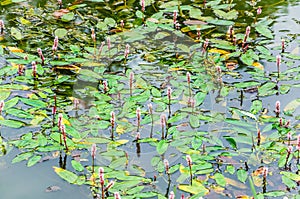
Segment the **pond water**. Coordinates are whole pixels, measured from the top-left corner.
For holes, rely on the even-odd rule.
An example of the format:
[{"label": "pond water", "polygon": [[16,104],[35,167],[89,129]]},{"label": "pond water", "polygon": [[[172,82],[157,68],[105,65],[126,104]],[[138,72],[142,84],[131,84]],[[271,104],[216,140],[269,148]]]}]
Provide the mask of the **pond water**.
[{"label": "pond water", "polygon": [[[206,3],[190,1],[145,1],[145,12],[136,1],[63,1],[61,9],[57,2],[39,1],[6,0],[1,2],[0,12],[5,26],[1,35],[0,63],[1,69],[0,99],[5,103],[0,120],[2,153],[0,159],[0,198],[114,198],[114,193],[119,192],[122,198],[169,198],[173,191],[178,199],[182,196],[189,198],[269,198],[298,198],[300,177],[299,172],[299,121],[299,52],[299,15],[300,3],[296,1],[210,1]],[[101,187],[98,171],[100,167],[104,168],[105,180]],[[233,25],[237,43],[227,33],[229,25]],[[107,186],[111,180],[115,184],[102,193],[101,189]],[[244,39],[246,26],[251,26],[250,34]],[[37,47],[42,49],[45,63],[37,52]],[[173,24],[174,19],[181,25],[176,29]],[[58,47],[56,50],[54,36],[58,36]],[[210,39],[206,50],[204,40]],[[58,126],[59,116],[64,126]],[[37,61],[36,72],[32,61]],[[97,35],[94,41],[92,28]],[[277,65],[281,54],[279,72]],[[188,157],[194,162],[189,166]],[[96,156],[91,155],[94,146]],[[262,14],[256,13],[261,6]],[[149,114],[149,103],[153,108]],[[277,116],[275,104],[279,107]],[[166,168],[166,159],[170,167]]]}]

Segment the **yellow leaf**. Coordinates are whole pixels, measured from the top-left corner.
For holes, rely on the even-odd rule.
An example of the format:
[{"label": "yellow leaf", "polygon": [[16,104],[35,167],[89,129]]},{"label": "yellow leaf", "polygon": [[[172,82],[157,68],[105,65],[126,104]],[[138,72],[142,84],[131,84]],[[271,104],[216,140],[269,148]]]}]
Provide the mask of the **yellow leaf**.
[{"label": "yellow leaf", "polygon": [[125,131],[127,127],[122,125],[117,125],[116,130],[117,133],[119,134],[123,134]]},{"label": "yellow leaf", "polygon": [[182,165],[181,164],[179,169],[180,173],[187,173],[185,174],[189,173],[189,168],[187,167],[185,167]]},{"label": "yellow leaf", "polygon": [[32,23],[30,21],[22,17],[19,18],[21,23],[25,25],[29,25]]},{"label": "yellow leaf", "polygon": [[17,52],[21,53],[25,51],[16,47],[6,47],[10,50],[9,51],[13,52]]},{"label": "yellow leaf", "polygon": [[264,70],[264,66],[258,62],[255,62],[251,65],[254,66],[256,68],[261,69],[259,70]]},{"label": "yellow leaf", "polygon": [[210,53],[214,53],[225,54],[229,54],[230,52],[220,49],[214,48],[213,48],[209,50]]},{"label": "yellow leaf", "polygon": [[71,126],[71,123],[69,122],[70,121],[64,118],[63,119],[63,124],[70,126]]},{"label": "yellow leaf", "polygon": [[192,185],[179,185],[178,188],[183,191],[190,193],[195,194],[203,193],[205,195],[209,193],[209,190],[202,185],[203,184],[195,180],[193,180],[192,183]]},{"label": "yellow leaf", "polygon": [[169,71],[175,71],[184,70],[184,68],[176,67],[174,68],[170,68]]}]

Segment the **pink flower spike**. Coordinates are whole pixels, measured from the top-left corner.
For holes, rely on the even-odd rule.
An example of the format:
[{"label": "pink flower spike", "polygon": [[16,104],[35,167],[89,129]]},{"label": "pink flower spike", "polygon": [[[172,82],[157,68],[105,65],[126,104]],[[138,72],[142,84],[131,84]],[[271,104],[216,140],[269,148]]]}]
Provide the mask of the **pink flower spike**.
[{"label": "pink flower spike", "polygon": [[138,131],[136,135],[136,140],[139,140],[140,138],[140,133]]},{"label": "pink flower spike", "polygon": [[114,195],[114,199],[121,199],[119,192],[115,192]]},{"label": "pink flower spike", "polygon": [[137,107],[136,112],[136,114],[138,122],[139,123],[141,119],[141,112],[140,107]]},{"label": "pink flower spike", "polygon": [[169,163],[167,159],[164,159],[164,164],[166,173],[168,174],[169,172]]},{"label": "pink flower spike", "polygon": [[104,171],[103,167],[100,167],[99,170],[99,178],[101,186],[105,185],[104,184]]},{"label": "pink flower spike", "polygon": [[149,103],[148,106],[148,110],[150,115],[154,114],[153,113],[153,108],[151,103]]},{"label": "pink flower spike", "polygon": [[63,117],[62,113],[59,113],[58,116],[58,127],[61,128],[61,126],[63,123]]},{"label": "pink flower spike", "polygon": [[111,42],[110,37],[107,37],[107,41],[106,39],[107,43],[108,49],[109,51],[111,47]]},{"label": "pink flower spike", "polygon": [[96,43],[96,37],[94,28],[91,28],[91,37],[94,43],[95,41]]},{"label": "pink flower spike", "polygon": [[161,124],[162,128],[164,128],[166,123],[166,115],[162,114],[160,117]]},{"label": "pink flower spike", "polygon": [[145,10],[145,0],[141,0],[140,4],[141,6],[141,11],[144,12]]},{"label": "pink flower spike", "polygon": [[277,55],[276,58],[276,63],[277,67],[279,67],[281,63],[281,55]]},{"label": "pink flower spike", "polygon": [[280,101],[276,101],[275,106],[275,113],[278,114],[280,113]]},{"label": "pink flower spike", "polygon": [[32,63],[32,74],[35,78],[36,76],[37,70],[37,66],[35,61],[32,61],[31,65]]},{"label": "pink flower spike", "polygon": [[55,37],[52,49],[53,51],[57,51],[58,45],[58,40],[59,42],[58,36],[55,36]]},{"label": "pink flower spike", "polygon": [[175,197],[175,195],[173,191],[171,191],[169,195],[169,199],[174,199]]},{"label": "pink flower spike", "polygon": [[175,25],[177,21],[177,11],[175,9],[173,12],[173,24]]},{"label": "pink flower spike", "polygon": [[262,13],[262,9],[260,5],[257,9],[257,15],[260,15]]},{"label": "pink flower spike", "polygon": [[263,169],[263,177],[266,178],[268,174],[268,169],[269,168],[265,167]]},{"label": "pink flower spike", "polygon": [[191,75],[188,71],[186,74],[187,81],[189,85],[191,81]]},{"label": "pink flower spike", "polygon": [[186,160],[188,164],[188,166],[191,166],[192,164],[192,160],[190,156],[191,155],[186,155]]},{"label": "pink flower spike", "polygon": [[4,108],[5,104],[3,100],[1,100],[0,103],[0,112],[1,114]]},{"label": "pink flower spike", "polygon": [[284,40],[282,37],[281,42],[282,51],[284,51],[285,47],[285,38]]},{"label": "pink flower spike", "polygon": [[289,154],[292,153],[293,149],[293,146],[288,146],[287,151]]},{"label": "pink flower spike", "polygon": [[126,44],[125,51],[124,52],[124,56],[126,60],[128,56],[130,52],[129,48],[130,50],[130,45],[128,44]]},{"label": "pink flower spike", "polygon": [[293,139],[292,138],[291,132],[288,132],[287,135],[287,139],[289,140]]},{"label": "pink flower spike", "polygon": [[249,26],[247,26],[245,34],[247,37],[250,35],[251,27]]},{"label": "pink flower spike", "polygon": [[3,20],[0,20],[0,34],[3,34],[4,32],[5,27],[4,22]]},{"label": "pink flower spike", "polygon": [[121,20],[120,23],[121,28],[123,29],[124,27],[124,20]]},{"label": "pink flower spike", "polygon": [[96,149],[96,144],[94,144],[96,143],[92,144],[91,151],[91,155],[94,160],[96,156],[97,147]]},{"label": "pink flower spike", "polygon": [[114,127],[115,121],[115,113],[112,111],[110,115],[111,115],[111,119],[110,119],[112,127]]},{"label": "pink flower spike", "polygon": [[299,152],[300,150],[300,133],[297,137],[297,144],[296,148]]},{"label": "pink flower spike", "polygon": [[103,89],[105,93],[108,91],[108,84],[106,80],[104,80],[103,83]]},{"label": "pink flower spike", "polygon": [[171,97],[172,93],[172,89],[173,88],[169,87],[167,89],[167,95],[170,102],[172,95]]}]

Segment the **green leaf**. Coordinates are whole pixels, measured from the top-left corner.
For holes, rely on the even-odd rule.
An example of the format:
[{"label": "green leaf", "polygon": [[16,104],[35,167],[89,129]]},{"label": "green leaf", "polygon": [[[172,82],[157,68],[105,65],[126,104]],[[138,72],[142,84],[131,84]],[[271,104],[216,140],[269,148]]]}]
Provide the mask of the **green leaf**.
[{"label": "green leaf", "polygon": [[290,172],[285,171],[281,171],[280,174],[292,180],[296,181],[300,181],[300,175]]},{"label": "green leaf", "polygon": [[116,23],[116,21],[112,18],[108,17],[104,19],[104,23],[111,27],[114,27]]},{"label": "green leaf", "polygon": [[28,160],[27,165],[29,167],[33,166],[34,165],[40,161],[42,157],[43,156],[37,155],[36,155],[32,157]]},{"label": "green leaf", "polygon": [[200,122],[199,118],[195,115],[191,114],[190,117],[190,123],[191,127],[196,128],[200,126]]},{"label": "green leaf", "polygon": [[254,60],[258,60],[259,58],[255,53],[253,50],[248,50],[246,53],[242,54],[242,56],[240,58],[243,63],[249,66],[252,66],[254,62]]},{"label": "green leaf", "polygon": [[268,82],[264,84],[260,87],[258,89],[259,96],[266,96],[274,94],[277,92],[276,89],[273,88],[275,88],[277,84],[274,82]]},{"label": "green leaf", "polygon": [[257,86],[261,85],[260,84],[260,83],[256,81],[246,81],[242,82],[234,83],[234,86],[237,88],[249,88]]},{"label": "green leaf", "polygon": [[156,149],[159,154],[161,155],[161,154],[165,153],[169,145],[167,141],[165,140],[161,140],[157,145]]},{"label": "green leaf", "polygon": [[26,153],[22,153],[16,156],[12,161],[12,163],[16,163],[21,161],[26,160],[34,154],[31,152],[24,152]]},{"label": "green leaf", "polygon": [[223,175],[220,173],[215,173],[214,178],[216,181],[218,185],[225,187],[226,185],[226,181],[224,175]]},{"label": "green leaf", "polygon": [[5,120],[0,120],[0,125],[1,125],[13,128],[19,128],[25,125],[24,124],[24,123],[19,121],[7,119]]},{"label": "green leaf", "polygon": [[11,28],[11,35],[17,40],[21,40],[23,37],[21,32],[18,28],[12,27]]},{"label": "green leaf", "polygon": [[41,100],[32,99],[24,98],[20,98],[21,101],[27,105],[32,106],[38,108],[45,108],[47,107],[47,103],[46,103]]},{"label": "green leaf", "polygon": [[282,181],[288,188],[292,189],[297,187],[297,183],[291,179],[285,176],[282,176]]},{"label": "green leaf", "polygon": [[223,136],[229,144],[230,144],[233,149],[237,149],[237,144],[234,138],[233,138],[229,136]]},{"label": "green leaf", "polygon": [[5,108],[8,109],[12,107],[16,106],[19,100],[19,97],[15,97],[5,102]]},{"label": "green leaf", "polygon": [[81,163],[75,160],[72,160],[71,163],[72,167],[77,171],[81,172],[84,171],[84,168]]},{"label": "green leaf", "polygon": [[201,194],[198,196],[203,196],[207,194],[209,191],[208,189],[203,186],[203,184],[198,181],[194,180],[193,179],[192,185],[178,185],[178,189],[179,189],[188,193],[195,194]]},{"label": "green leaf", "polygon": [[63,38],[65,35],[66,37],[66,35],[68,31],[66,29],[62,28],[59,28],[54,31],[54,35],[60,38]]},{"label": "green leaf", "polygon": [[115,169],[120,168],[122,168],[126,165],[127,159],[126,157],[120,157],[122,158],[118,158],[114,160],[110,163],[109,168]]},{"label": "green leaf", "polygon": [[68,22],[74,19],[74,13],[72,12],[68,12],[70,13],[64,14],[61,18],[61,20],[64,22]]},{"label": "green leaf", "polygon": [[228,12],[227,10],[226,12],[222,10],[215,9],[213,10],[217,17],[218,17],[229,20],[236,19],[238,16],[238,11],[234,9],[233,9]]},{"label": "green leaf", "polygon": [[[11,91],[4,90],[0,90],[0,101],[3,100],[5,100],[10,96],[11,92]],[[6,107],[6,102],[5,105]]]},{"label": "green leaf", "polygon": [[244,183],[245,183],[248,177],[248,172],[243,169],[239,169],[236,173],[237,173],[237,176],[238,180],[239,180]]},{"label": "green leaf", "polygon": [[250,109],[252,114],[256,114],[260,112],[262,110],[263,106],[262,105],[262,101],[260,100],[254,100],[252,103],[251,108]]},{"label": "green leaf", "polygon": [[222,20],[218,19],[214,19],[212,20],[207,20],[207,22],[211,24],[218,25],[229,26],[234,24],[234,22],[232,21]]},{"label": "green leaf", "polygon": [[56,173],[63,179],[70,183],[75,183],[78,178],[79,177],[75,174],[67,170],[57,167],[53,166],[55,167],[53,167],[55,172]]},{"label": "green leaf", "polygon": [[270,30],[269,28],[268,30],[268,26],[260,24],[259,23],[256,27],[255,25],[255,30],[262,35],[270,39],[273,39],[273,36],[271,31]]},{"label": "green leaf", "polygon": [[199,92],[194,96],[196,97],[194,97],[196,101],[195,106],[198,106],[203,103],[204,100],[207,95],[207,93],[205,92]]}]

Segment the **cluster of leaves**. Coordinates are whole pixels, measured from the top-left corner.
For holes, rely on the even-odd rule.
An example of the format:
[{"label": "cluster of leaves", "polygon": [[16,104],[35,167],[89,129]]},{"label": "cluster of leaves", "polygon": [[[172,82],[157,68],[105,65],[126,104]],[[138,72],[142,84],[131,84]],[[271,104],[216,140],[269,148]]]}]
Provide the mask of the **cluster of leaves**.
[{"label": "cluster of leaves", "polygon": [[[265,73],[261,60],[272,62],[276,60],[266,45],[273,42],[273,34],[269,28],[273,22],[272,18],[260,20],[258,15],[248,13],[251,21],[239,27],[237,21],[243,18],[235,3],[226,3],[221,0],[215,0],[204,4],[185,5],[177,1],[159,2],[146,1],[146,12],[135,11],[133,2],[129,1],[126,5],[111,5],[101,1],[94,3],[75,3],[65,9],[58,9],[57,5],[48,4],[44,7],[25,6],[11,5],[15,15],[10,16],[5,34],[0,37],[8,47],[0,47],[1,56],[5,56],[9,64],[0,69],[2,78],[0,100],[5,100],[5,106],[0,123],[2,127],[23,128],[25,132],[16,139],[7,141],[22,151],[13,160],[13,164],[27,159],[27,167],[57,156],[57,152],[62,156],[64,148],[61,142],[61,135],[57,126],[57,114],[53,114],[53,106],[63,115],[67,135],[68,155],[72,154],[71,167],[67,169],[64,164],[53,169],[59,176],[70,183],[91,186],[93,191],[99,193],[99,176],[94,171],[101,167],[105,170],[106,184],[110,178],[115,181],[115,185],[109,190],[109,197],[115,192],[120,192],[123,198],[167,197],[171,189],[178,195],[180,191],[192,194],[192,199],[216,194],[231,194],[238,195],[239,191],[251,193],[256,197],[285,195],[286,192],[275,187],[273,191],[257,194],[255,189],[262,186],[262,176],[258,168],[276,163],[282,168],[291,163],[296,163],[298,153],[293,153],[286,161],[286,133],[291,131],[294,136],[298,127],[282,127],[274,114],[264,112],[264,98],[278,94],[288,94],[291,89],[299,87],[298,82],[288,83],[300,74],[297,67],[289,68],[278,75],[277,72]],[[257,99],[252,101],[250,110],[247,111],[230,104],[226,99],[237,92],[241,92],[240,103],[244,100],[244,93],[255,92]],[[274,182],[278,176],[289,189],[295,188],[300,176],[286,168],[279,174],[274,176]],[[282,116],[284,121],[291,117],[299,104],[299,100],[295,99],[286,106]],[[167,115],[166,138],[161,140],[160,114]],[[298,60],[299,56],[286,52],[281,54],[286,64],[292,66],[294,60]],[[92,144],[97,144],[97,160],[93,164],[88,152]],[[194,178],[190,179],[190,169],[183,160],[186,154],[190,154],[193,161],[191,169]],[[178,11],[178,22],[182,24],[180,31],[175,29],[172,14],[174,10]],[[51,52],[54,36],[58,36],[59,42],[58,52]],[[42,47],[46,60],[44,65],[34,48]],[[142,115],[141,129],[137,125],[136,110],[140,106]],[[249,25],[253,28],[245,44],[241,44],[245,37],[244,30]],[[111,129],[110,114],[111,110],[116,113],[115,129]],[[126,43],[131,46],[129,59],[125,61],[124,52]],[[237,43],[227,33],[228,26],[233,26]],[[129,84],[131,71],[135,73],[133,89],[131,94]],[[230,108],[223,110],[215,109],[214,104],[223,103]],[[37,61],[37,77],[33,77],[32,61]],[[170,163],[168,176],[165,172],[164,159],[168,159]],[[204,52],[202,46],[206,38],[209,38],[209,48]],[[2,153],[6,154],[7,142],[1,139]],[[99,49],[102,41],[106,41],[109,36],[112,46],[106,45]],[[97,38],[94,43],[91,37],[91,28],[95,28]],[[167,85],[173,89],[171,100],[167,97]],[[262,136],[258,145],[257,130],[262,127]],[[17,75],[19,66],[27,67],[23,74]],[[149,114],[147,104],[153,103],[153,115]],[[232,64],[234,68],[247,66],[245,71],[232,70]],[[188,71],[191,75],[190,86],[185,78]],[[83,158],[75,159],[79,155],[72,151],[80,151],[79,157],[87,157],[88,161]],[[110,137],[112,132],[118,134],[113,141]],[[103,81],[108,82],[108,90],[104,89]],[[10,5],[10,1],[3,1],[2,6]],[[252,4],[251,10],[255,13],[257,6]],[[136,139],[136,131],[140,132],[141,138]],[[223,136],[216,135],[223,131],[228,133]],[[190,106],[190,99],[194,99],[194,106]],[[251,78],[244,81],[242,74]],[[147,11],[151,5],[156,11]],[[250,183],[251,190],[247,189],[246,182]],[[124,28],[120,24],[121,20],[125,21]],[[225,188],[234,187],[229,193]],[[219,73],[216,67],[220,67],[223,72]],[[79,99],[80,105],[72,104]],[[279,86],[278,81],[287,83]],[[198,31],[202,33],[200,37],[196,36]],[[281,50],[279,46],[272,50]],[[11,48],[13,44],[19,48]],[[137,67],[136,61],[141,62]]]}]

